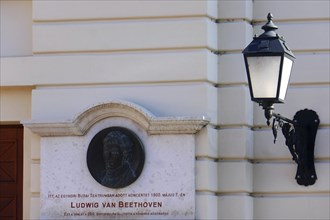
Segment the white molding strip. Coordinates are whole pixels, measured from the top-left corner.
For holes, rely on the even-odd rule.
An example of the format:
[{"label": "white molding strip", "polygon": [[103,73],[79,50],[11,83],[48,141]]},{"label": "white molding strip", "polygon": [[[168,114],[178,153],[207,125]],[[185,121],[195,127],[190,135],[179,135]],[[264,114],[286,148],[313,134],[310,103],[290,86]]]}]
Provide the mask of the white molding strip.
[{"label": "white molding strip", "polygon": [[166,134],[195,134],[201,129],[209,123],[209,120],[204,117],[157,117],[147,110],[138,105],[124,101],[111,101],[113,102],[97,104],[84,111],[72,120],[63,122],[53,121],[55,122],[45,121],[36,121],[32,120],[28,121],[23,121],[22,124],[33,132],[43,137],[56,136],[83,136],[96,123],[104,119],[114,117],[120,117],[127,118],[135,122],[145,129],[149,135]]}]

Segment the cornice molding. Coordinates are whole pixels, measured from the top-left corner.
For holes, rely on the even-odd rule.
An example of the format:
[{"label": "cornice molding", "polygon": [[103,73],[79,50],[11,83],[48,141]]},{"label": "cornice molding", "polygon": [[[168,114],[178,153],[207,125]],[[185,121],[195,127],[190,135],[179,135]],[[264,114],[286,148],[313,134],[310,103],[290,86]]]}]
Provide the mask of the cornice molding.
[{"label": "cornice molding", "polygon": [[104,119],[114,117],[120,117],[129,119],[140,125],[144,129],[146,130],[149,135],[166,134],[195,134],[201,129],[209,123],[209,120],[204,117],[157,117],[144,108],[134,103],[123,101],[113,101],[106,103],[102,103],[92,106],[78,115],[73,120],[65,121],[52,121],[54,122],[46,121],[33,121],[35,120],[21,122],[22,124],[33,132],[42,137],[59,136],[83,136],[96,123]]}]

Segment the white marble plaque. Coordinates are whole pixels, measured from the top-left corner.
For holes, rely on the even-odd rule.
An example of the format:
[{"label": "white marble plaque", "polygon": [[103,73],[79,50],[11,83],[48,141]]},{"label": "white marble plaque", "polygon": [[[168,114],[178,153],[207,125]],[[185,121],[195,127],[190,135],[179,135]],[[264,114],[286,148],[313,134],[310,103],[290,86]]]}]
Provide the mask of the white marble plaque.
[{"label": "white marble plaque", "polygon": [[[209,122],[205,118],[177,117],[157,117],[143,108],[132,103],[120,101],[114,101],[108,103],[98,104],[88,109],[72,120],[59,122],[50,121],[46,122],[34,121],[24,122],[24,126],[41,136],[41,219],[195,219],[195,134]],[[134,133],[140,141],[144,150],[144,163],[142,171],[138,177],[130,185],[119,187],[109,187],[98,180],[90,171],[89,162],[87,164],[87,157],[89,146],[94,137],[102,130],[115,127],[125,128]]]},{"label": "white marble plaque", "polygon": [[[194,135],[149,135],[136,124],[128,120],[120,118],[113,118],[102,121],[94,126],[85,136],[61,137],[42,137],[41,166],[41,219],[107,219],[111,218],[128,219],[142,218],[147,219],[193,219],[195,207],[194,152]],[[97,182],[90,174],[86,160],[89,143],[96,133],[105,128],[113,126],[119,126],[127,128],[134,132],[143,143],[145,151],[145,163],[141,174],[137,180],[127,187],[116,189],[106,187]]]}]

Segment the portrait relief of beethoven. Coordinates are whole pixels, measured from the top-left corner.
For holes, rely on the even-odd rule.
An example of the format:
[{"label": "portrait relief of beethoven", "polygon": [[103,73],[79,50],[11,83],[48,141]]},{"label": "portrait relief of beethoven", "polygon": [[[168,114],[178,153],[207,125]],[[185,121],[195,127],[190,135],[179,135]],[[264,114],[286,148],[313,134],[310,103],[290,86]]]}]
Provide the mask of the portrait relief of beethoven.
[{"label": "portrait relief of beethoven", "polygon": [[142,171],[144,163],[144,154],[143,147],[137,136],[134,133],[127,129],[119,127],[111,127],[98,133],[92,140],[87,153],[87,161],[88,167],[93,177],[102,185],[111,188],[123,188],[133,183],[139,176]]}]

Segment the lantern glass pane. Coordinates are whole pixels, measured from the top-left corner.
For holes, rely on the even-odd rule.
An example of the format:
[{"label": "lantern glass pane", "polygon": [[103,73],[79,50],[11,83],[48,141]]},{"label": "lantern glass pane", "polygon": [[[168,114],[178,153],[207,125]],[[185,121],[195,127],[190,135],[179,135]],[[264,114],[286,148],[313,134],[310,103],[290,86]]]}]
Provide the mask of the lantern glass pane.
[{"label": "lantern glass pane", "polygon": [[251,85],[254,98],[276,98],[279,75],[280,64],[281,58],[280,56],[265,56],[263,57],[247,57],[249,71],[250,73]]},{"label": "lantern glass pane", "polygon": [[286,94],[289,82],[289,80],[293,63],[294,62],[286,57],[284,57],[282,71],[282,75],[280,89],[279,98],[283,100],[285,99]]}]

